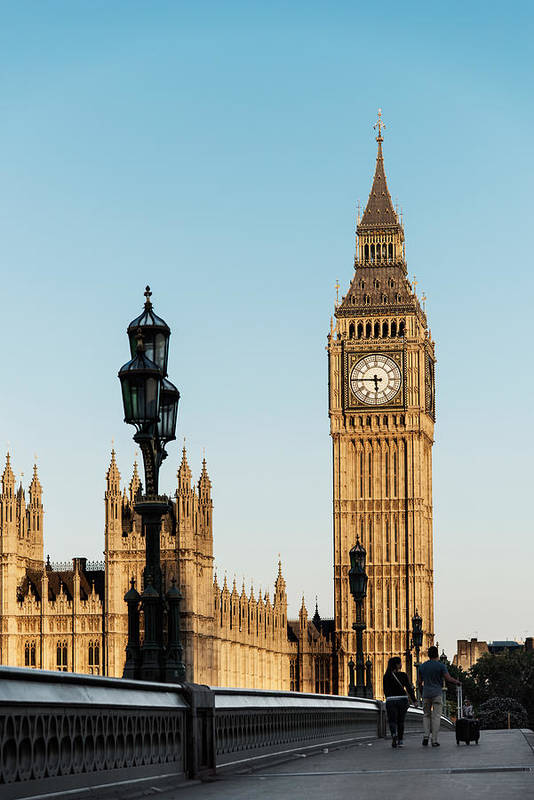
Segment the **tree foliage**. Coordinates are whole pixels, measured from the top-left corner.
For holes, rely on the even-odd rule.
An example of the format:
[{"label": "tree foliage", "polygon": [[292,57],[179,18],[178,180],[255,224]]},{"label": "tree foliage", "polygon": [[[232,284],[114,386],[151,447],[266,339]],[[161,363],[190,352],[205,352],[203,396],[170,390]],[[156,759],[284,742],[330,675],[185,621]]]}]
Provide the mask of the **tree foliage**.
[{"label": "tree foliage", "polygon": [[[521,650],[492,655],[489,653],[482,656],[467,672],[454,665],[449,665],[450,674],[462,681],[464,699],[468,697],[477,712],[482,713],[484,704],[497,698],[514,700],[526,709],[530,727],[534,726],[534,652]],[[455,708],[456,701],[456,687],[448,685],[448,697]]]},{"label": "tree foliage", "polygon": [[482,729],[524,728],[527,726],[527,712],[523,705],[511,698],[503,697],[496,697],[482,703],[479,708],[478,716],[480,723]]}]

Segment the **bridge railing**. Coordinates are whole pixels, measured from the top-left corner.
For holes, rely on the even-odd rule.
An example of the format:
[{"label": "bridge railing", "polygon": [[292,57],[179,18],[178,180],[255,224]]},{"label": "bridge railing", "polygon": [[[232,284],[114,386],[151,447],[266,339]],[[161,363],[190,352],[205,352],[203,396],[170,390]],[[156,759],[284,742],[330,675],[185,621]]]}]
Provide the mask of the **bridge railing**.
[{"label": "bridge railing", "polygon": [[375,738],[383,735],[384,723],[384,706],[379,701],[348,697],[273,691],[230,689],[217,687],[213,689],[215,696],[215,732],[217,767],[229,767],[268,756],[337,743],[349,743],[360,738]]},{"label": "bridge railing", "polygon": [[[218,769],[230,769],[279,756],[385,736],[386,732],[385,706],[381,701],[339,696],[211,687],[190,684],[172,685],[27,669],[0,667],[0,787],[2,800],[91,786],[96,788],[128,781],[169,779],[177,783],[188,778],[206,776]],[[421,729],[421,710],[411,709],[407,719],[407,729]]]}]

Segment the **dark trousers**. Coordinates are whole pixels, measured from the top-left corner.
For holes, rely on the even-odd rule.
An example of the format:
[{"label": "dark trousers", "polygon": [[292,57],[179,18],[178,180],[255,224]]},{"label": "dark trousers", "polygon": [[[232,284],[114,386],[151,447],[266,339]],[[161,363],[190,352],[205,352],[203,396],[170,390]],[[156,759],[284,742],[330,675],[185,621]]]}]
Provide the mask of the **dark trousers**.
[{"label": "dark trousers", "polygon": [[393,736],[397,736],[399,740],[403,740],[404,730],[404,724],[405,718],[409,705],[409,701],[407,697],[400,697],[398,698],[390,698],[386,699],[386,712],[391,734]]}]

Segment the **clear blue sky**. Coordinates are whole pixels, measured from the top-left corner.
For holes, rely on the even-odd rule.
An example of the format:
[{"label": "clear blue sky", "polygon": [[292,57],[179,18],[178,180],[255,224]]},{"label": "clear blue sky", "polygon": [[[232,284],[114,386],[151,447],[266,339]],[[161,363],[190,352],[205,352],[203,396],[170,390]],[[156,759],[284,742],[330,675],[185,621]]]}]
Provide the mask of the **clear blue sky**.
[{"label": "clear blue sky", "polygon": [[[317,593],[324,616],[332,611],[330,445],[327,414],[326,338],[338,277],[345,290],[352,276],[356,201],[366,201],[376,157],[372,126],[380,105],[387,125],[384,149],[390,191],[404,209],[409,269],[429,298],[427,308],[438,353],[438,420],[434,453],[436,636],[452,656],[457,637],[504,638],[534,633],[530,587],[534,548],[531,502],[533,432],[530,425],[534,372],[529,365],[532,330],[533,14],[530,4],[462,3],[241,3],[20,0],[0,3],[0,244],[4,354],[0,423],[1,451],[10,443],[15,471],[29,475],[37,451],[46,509],[46,550],[56,559],[102,555],[104,478],[113,438],[124,480],[129,480],[134,453],[132,430],[123,424],[117,371],[128,358],[125,326],[140,311],[144,284],[151,283],[155,308],[173,328],[169,374],[182,392],[178,437],[187,437],[191,465],[198,474],[204,446],[214,487],[216,560],[220,570],[265,587],[273,582],[280,551],[293,615],[304,591],[310,609]],[[162,471],[162,485],[173,492],[181,444],[174,444]]]}]

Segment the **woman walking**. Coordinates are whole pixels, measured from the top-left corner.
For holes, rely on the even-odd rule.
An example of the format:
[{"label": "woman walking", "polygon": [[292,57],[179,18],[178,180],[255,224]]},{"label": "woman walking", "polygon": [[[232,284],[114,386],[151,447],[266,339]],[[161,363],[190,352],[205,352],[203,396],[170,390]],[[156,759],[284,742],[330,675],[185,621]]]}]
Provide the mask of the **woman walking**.
[{"label": "woman walking", "polygon": [[403,747],[404,721],[410,703],[417,705],[414,690],[406,673],[401,671],[401,658],[397,656],[389,659],[387,668],[383,680],[383,689],[386,700],[386,712],[392,738],[392,747]]}]

